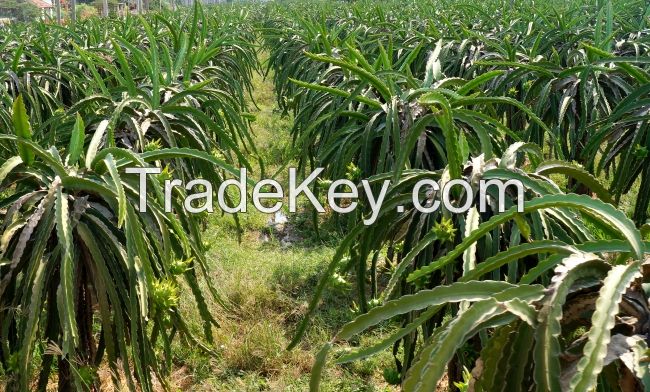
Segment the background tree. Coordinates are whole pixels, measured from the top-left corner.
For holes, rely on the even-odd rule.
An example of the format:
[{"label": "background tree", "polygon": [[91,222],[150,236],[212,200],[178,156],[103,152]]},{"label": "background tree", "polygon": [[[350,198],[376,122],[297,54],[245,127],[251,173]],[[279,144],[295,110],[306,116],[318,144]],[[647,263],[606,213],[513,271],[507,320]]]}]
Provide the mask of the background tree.
[{"label": "background tree", "polygon": [[35,5],[28,1],[8,0],[0,0],[0,16],[4,16],[14,18],[19,21],[29,21],[38,18],[42,12]]},{"label": "background tree", "polygon": [[62,19],[61,6],[61,0],[55,0],[56,18],[58,24],[61,24]]}]

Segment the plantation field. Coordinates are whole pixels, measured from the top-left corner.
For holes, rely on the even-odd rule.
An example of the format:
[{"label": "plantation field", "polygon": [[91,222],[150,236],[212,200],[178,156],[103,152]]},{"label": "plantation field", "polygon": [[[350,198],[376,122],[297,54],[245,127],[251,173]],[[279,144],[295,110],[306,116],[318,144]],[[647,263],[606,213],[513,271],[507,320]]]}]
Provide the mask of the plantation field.
[{"label": "plantation field", "polygon": [[[9,391],[43,390],[386,391],[650,391],[650,54],[650,5],[638,0],[504,1],[391,0],[317,1],[291,0],[210,5],[158,3],[156,11],[138,1],[136,14],[0,25],[0,388]],[[265,214],[249,196],[258,180],[272,179],[285,189],[294,187],[290,167],[305,181],[322,168],[291,209],[292,191],[276,197],[287,204]],[[250,174],[244,195],[228,184],[237,183],[243,168]],[[236,209],[245,196],[247,210],[228,214],[213,206]]]}]

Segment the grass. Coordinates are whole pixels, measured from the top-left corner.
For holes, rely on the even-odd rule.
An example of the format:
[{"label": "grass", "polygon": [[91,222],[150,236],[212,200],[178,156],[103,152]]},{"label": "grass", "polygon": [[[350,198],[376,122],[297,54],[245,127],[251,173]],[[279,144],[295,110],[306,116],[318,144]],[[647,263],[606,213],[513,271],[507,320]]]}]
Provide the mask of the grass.
[{"label": "grass", "polygon": [[[308,389],[310,371],[316,351],[345,323],[356,315],[352,309],[354,290],[350,285],[328,291],[301,346],[291,351],[285,349],[305,311],[321,272],[333,255],[338,234],[332,232],[322,240],[316,239],[310,227],[308,213],[293,215],[284,229],[272,228],[268,224],[271,217],[251,209],[241,216],[242,242],[237,242],[237,227],[231,216],[210,216],[205,238],[210,246],[208,256],[214,284],[230,305],[230,310],[215,304],[209,304],[220,325],[214,332],[218,354],[216,358],[205,354],[191,345],[178,343],[174,347],[176,373],[171,383],[182,390],[219,391],[303,391]],[[256,117],[253,127],[260,156],[266,164],[266,173],[274,173],[280,169],[278,180],[286,183],[286,166],[291,164],[290,118],[281,116],[276,109],[271,80],[255,75],[253,99],[257,106],[253,113]],[[395,366],[390,352],[349,365],[329,367],[324,379],[323,391],[387,391],[396,389],[385,382],[383,373],[392,371]],[[202,329],[201,319],[191,303],[181,298],[182,312],[191,315],[186,322],[199,334]],[[388,331],[381,328],[360,338],[365,345],[378,339]]]}]

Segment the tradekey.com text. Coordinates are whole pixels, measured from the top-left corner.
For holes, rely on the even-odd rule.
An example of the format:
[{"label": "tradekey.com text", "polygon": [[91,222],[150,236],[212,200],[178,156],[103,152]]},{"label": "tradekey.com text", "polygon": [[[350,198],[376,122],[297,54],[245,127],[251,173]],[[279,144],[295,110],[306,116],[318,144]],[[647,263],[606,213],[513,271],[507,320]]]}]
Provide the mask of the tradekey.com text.
[{"label": "tradekey.com text", "polygon": [[[241,168],[239,179],[228,179],[220,183],[216,193],[218,208],[227,213],[247,213],[250,186],[253,207],[264,213],[274,213],[282,209],[286,198],[289,213],[297,212],[299,196],[304,196],[320,214],[326,210],[311,189],[324,169],[318,167],[306,178],[299,182],[296,168],[288,168],[289,179],[287,194],[278,181],[271,179],[263,179],[255,183],[249,182],[246,168]],[[417,182],[412,189],[412,207],[425,214],[435,212],[442,206],[451,213],[462,214],[470,210],[475,202],[475,191],[470,182],[463,179],[455,179],[447,182],[441,187],[439,183],[432,179],[424,179]],[[331,182],[327,188],[327,204],[332,211],[343,214],[353,212],[358,206],[362,193],[370,211],[363,219],[364,225],[371,225],[376,221],[391,184],[390,180],[375,184],[363,179],[359,185],[348,179],[339,179]],[[187,191],[182,207],[189,213],[214,213],[214,185],[203,179],[195,179],[184,184],[180,179],[164,181],[164,207],[166,212],[172,212],[172,194],[177,187]],[[495,179],[478,181],[478,212],[485,212],[490,200],[498,202],[498,212],[504,212],[507,187],[516,192],[517,212],[523,212],[524,186],[520,181],[514,180],[503,181]],[[147,176],[161,174],[161,168],[127,168],[126,173],[139,174],[139,212],[147,212]],[[235,205],[228,200],[228,192],[232,192],[229,187],[240,193]],[[462,205],[456,204],[452,195],[464,193]],[[488,187],[495,187],[497,194],[488,195]],[[406,206],[396,206],[397,212],[404,212]]]}]

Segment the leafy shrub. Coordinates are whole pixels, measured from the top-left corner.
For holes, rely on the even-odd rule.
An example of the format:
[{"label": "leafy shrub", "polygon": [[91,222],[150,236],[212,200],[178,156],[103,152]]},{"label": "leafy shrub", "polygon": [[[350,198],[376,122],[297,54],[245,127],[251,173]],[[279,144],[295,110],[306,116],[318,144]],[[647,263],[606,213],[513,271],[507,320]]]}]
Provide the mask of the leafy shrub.
[{"label": "leafy shrub", "polygon": [[98,12],[96,7],[91,5],[81,3],[76,6],[77,19],[82,20],[97,16],[99,15],[99,12]]}]

